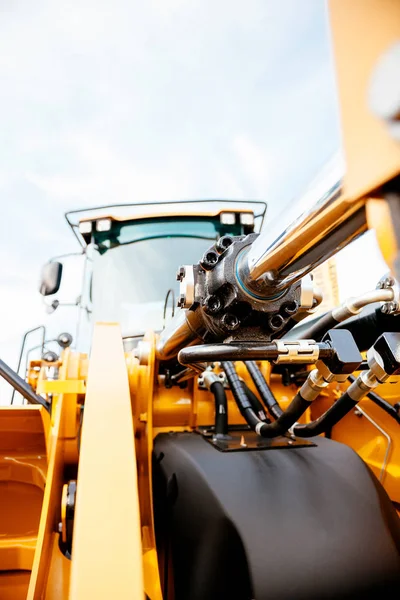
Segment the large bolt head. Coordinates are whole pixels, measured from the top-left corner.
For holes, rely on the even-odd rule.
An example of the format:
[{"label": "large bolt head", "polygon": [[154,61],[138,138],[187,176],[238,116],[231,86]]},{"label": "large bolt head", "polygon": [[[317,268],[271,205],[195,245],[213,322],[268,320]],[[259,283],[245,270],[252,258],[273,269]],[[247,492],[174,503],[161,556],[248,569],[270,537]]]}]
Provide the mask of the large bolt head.
[{"label": "large bolt head", "polygon": [[222,305],[221,301],[219,297],[215,295],[209,295],[211,296],[207,296],[204,302],[204,309],[207,314],[215,314],[221,309]]},{"label": "large bolt head", "polygon": [[201,260],[200,263],[202,267],[206,270],[211,270],[215,267],[218,262],[219,258],[219,256],[216,251],[212,250],[208,250],[204,255]]},{"label": "large bolt head", "polygon": [[273,332],[278,331],[283,325],[285,321],[284,317],[281,315],[277,313],[270,315],[268,319],[268,325],[269,329]]},{"label": "large bolt head", "polygon": [[240,322],[237,316],[231,313],[225,313],[222,318],[221,321],[223,325],[228,331],[232,331],[236,330],[239,326]]},{"label": "large bolt head", "polygon": [[299,308],[299,305],[297,301],[291,301],[284,303],[281,308],[281,313],[284,318],[290,317],[296,314]]},{"label": "large bolt head", "polygon": [[233,242],[233,240],[231,236],[226,235],[219,238],[219,239],[216,244],[216,249],[219,253],[223,253]]}]

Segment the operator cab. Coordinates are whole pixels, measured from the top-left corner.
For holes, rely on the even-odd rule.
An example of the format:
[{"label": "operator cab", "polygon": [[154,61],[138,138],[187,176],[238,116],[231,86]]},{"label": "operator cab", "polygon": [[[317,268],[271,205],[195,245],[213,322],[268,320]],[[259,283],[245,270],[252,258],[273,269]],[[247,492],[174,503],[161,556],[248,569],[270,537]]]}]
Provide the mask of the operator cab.
[{"label": "operator cab", "polygon": [[[73,211],[66,214],[66,218],[82,248],[85,258],[85,273],[81,297],[81,305],[88,313],[92,324],[98,321],[120,322],[127,349],[131,349],[147,330],[161,331],[167,319],[173,315],[178,295],[178,282],[173,289],[171,285],[176,279],[176,265],[195,263],[212,243],[224,235],[237,236],[260,231],[266,210],[266,203],[257,201],[216,201],[190,201],[147,204],[117,205],[94,209]],[[43,295],[53,295],[59,290],[63,265],[52,260],[44,267],[40,290]]]}]

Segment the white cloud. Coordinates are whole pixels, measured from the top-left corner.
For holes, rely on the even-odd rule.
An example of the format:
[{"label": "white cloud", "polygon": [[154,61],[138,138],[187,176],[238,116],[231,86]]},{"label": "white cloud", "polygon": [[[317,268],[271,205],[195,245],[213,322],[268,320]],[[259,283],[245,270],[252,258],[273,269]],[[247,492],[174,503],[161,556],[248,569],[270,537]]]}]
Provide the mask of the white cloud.
[{"label": "white cloud", "polygon": [[235,152],[238,157],[240,166],[247,178],[250,186],[266,197],[268,196],[268,185],[271,179],[270,172],[273,166],[271,158],[267,153],[246,135],[237,135],[233,141],[233,147]]},{"label": "white cloud", "polygon": [[[36,290],[38,270],[47,257],[74,249],[74,240],[63,220],[63,210],[105,203],[206,197],[264,198],[270,203],[269,214],[275,214],[298,196],[317,169],[338,146],[334,85],[325,25],[325,6],[318,0],[307,1],[239,0],[114,0],[72,0],[65,2],[19,0],[2,4],[0,24],[0,109],[2,116],[0,152],[0,201],[5,216],[0,223],[1,282],[7,290],[2,297],[3,320],[0,324],[0,355],[13,361],[23,329],[42,321],[41,305]],[[62,324],[62,313],[58,312],[46,320],[54,334]]]}]

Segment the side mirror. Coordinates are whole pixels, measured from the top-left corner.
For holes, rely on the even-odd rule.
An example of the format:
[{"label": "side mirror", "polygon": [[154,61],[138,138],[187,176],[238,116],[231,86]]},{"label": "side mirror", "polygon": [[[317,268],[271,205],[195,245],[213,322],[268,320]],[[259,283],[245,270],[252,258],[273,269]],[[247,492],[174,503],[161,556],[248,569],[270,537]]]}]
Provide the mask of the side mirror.
[{"label": "side mirror", "polygon": [[62,263],[58,262],[47,262],[42,269],[39,288],[40,295],[46,296],[54,294],[59,290],[61,281],[63,267]]}]

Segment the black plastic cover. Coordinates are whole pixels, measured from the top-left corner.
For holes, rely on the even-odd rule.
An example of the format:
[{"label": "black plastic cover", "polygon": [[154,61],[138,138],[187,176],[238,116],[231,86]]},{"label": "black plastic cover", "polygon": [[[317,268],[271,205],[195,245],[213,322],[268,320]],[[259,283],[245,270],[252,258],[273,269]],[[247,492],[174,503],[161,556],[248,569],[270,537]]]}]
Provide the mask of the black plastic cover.
[{"label": "black plastic cover", "polygon": [[398,374],[400,370],[400,333],[396,332],[386,332],[378,338],[374,345],[375,350],[379,353],[382,358],[384,367],[386,373],[392,375]]},{"label": "black plastic cover", "polygon": [[399,519],[385,491],[361,459],[348,447],[324,438],[314,438],[317,447],[230,453],[220,453],[195,432],[157,435],[154,446],[154,494],[157,544],[160,555],[170,554],[174,577],[164,575],[164,598],[166,585],[173,586],[175,600],[318,600],[374,597],[397,598],[400,587],[400,530]]},{"label": "black plastic cover", "polygon": [[332,356],[324,360],[332,373],[337,374],[347,373],[351,374],[359,367],[362,361],[362,358],[352,334],[347,330],[339,330],[331,329],[326,333],[322,339],[323,342],[328,342],[334,350],[334,352]]}]

